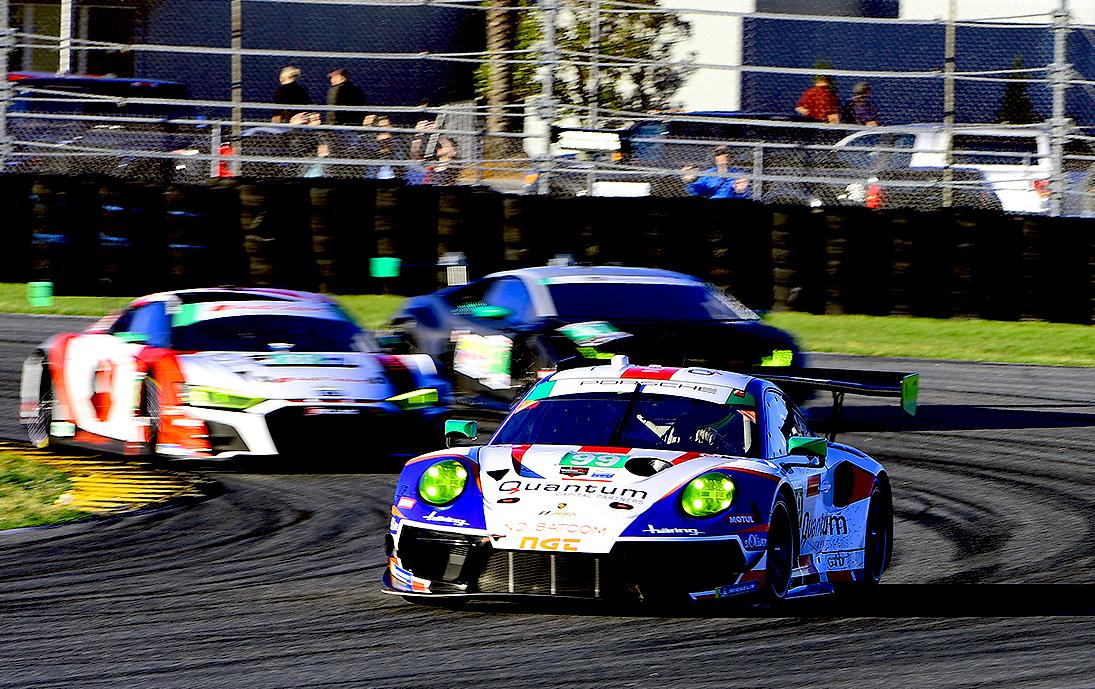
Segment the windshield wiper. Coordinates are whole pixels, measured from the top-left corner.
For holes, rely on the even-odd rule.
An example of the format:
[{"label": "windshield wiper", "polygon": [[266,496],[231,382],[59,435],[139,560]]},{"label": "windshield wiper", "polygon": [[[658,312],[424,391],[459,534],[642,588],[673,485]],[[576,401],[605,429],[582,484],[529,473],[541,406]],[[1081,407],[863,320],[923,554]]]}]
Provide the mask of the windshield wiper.
[{"label": "windshield wiper", "polygon": [[612,446],[617,443],[625,425],[634,409],[640,395],[642,388],[642,384],[637,382],[633,391],[630,396],[623,413],[613,429],[609,439],[609,445]]}]

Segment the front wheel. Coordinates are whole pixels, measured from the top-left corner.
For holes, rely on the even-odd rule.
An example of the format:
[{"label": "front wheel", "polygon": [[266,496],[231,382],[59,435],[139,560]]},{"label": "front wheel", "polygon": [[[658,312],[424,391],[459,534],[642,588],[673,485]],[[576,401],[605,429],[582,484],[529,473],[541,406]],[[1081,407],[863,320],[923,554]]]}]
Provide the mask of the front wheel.
[{"label": "front wheel", "polygon": [[161,422],[160,388],[155,380],[150,377],[146,377],[142,389],[140,411],[140,415],[148,419],[147,444],[147,453],[155,456]]},{"label": "front wheel", "polygon": [[769,523],[767,541],[764,597],[770,602],[780,601],[785,597],[790,587],[795,555],[795,537],[797,529],[793,525],[791,506],[782,494],[776,500]]},{"label": "front wheel", "polygon": [[26,426],[29,441],[37,448],[47,448],[50,441],[50,429],[52,424],[54,403],[55,398],[52,378],[49,368],[43,364],[41,368],[38,397],[33,418],[30,419]]}]

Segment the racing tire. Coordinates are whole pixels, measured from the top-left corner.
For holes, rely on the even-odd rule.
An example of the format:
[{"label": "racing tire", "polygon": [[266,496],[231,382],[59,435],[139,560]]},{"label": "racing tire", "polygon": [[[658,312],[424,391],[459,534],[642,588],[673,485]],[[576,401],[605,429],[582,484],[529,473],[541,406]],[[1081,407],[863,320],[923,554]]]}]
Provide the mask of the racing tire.
[{"label": "racing tire", "polygon": [[872,490],[865,524],[864,565],[860,578],[855,581],[838,583],[835,587],[838,594],[845,595],[854,595],[863,593],[877,586],[883,574],[888,567],[892,556],[893,532],[893,515],[892,496],[884,486],[876,485]]},{"label": "racing tire", "polygon": [[39,390],[34,419],[26,424],[26,430],[30,443],[38,448],[47,448],[51,442],[50,430],[53,418],[53,411],[55,396],[52,378],[49,368],[43,362],[39,384]]},{"label": "racing tire", "polygon": [[779,602],[786,596],[790,587],[797,549],[795,539],[797,532],[792,516],[792,509],[787,499],[781,494],[775,502],[769,522],[767,541],[765,581],[762,596],[769,602]]},{"label": "racing tire", "polygon": [[893,533],[893,513],[892,498],[888,491],[876,484],[871,494],[865,526],[864,563],[863,578],[858,583],[861,588],[869,588],[878,585],[885,570],[888,566],[892,555]]},{"label": "racing tire", "polygon": [[160,392],[159,384],[151,377],[146,377],[142,387],[140,411],[140,415],[148,418],[147,449],[147,454],[155,456],[161,422],[161,415]]}]

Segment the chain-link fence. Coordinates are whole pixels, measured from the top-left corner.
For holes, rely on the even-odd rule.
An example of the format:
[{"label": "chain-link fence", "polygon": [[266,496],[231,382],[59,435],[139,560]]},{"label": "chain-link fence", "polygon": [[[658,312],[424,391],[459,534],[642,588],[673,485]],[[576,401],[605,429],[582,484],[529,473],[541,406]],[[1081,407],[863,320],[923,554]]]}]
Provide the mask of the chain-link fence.
[{"label": "chain-link fence", "polygon": [[0,154],[6,172],[101,173],[154,182],[193,181],[224,176],[392,178],[415,184],[486,184],[513,194],[745,197],[772,203],[934,208],[953,204],[1031,213],[1095,215],[1095,8],[1056,8],[1051,0],[1030,3],[1043,13],[991,18],[949,12],[978,0],[935,0],[942,18],[930,16],[933,2],[895,3],[890,17],[792,15],[758,12],[756,1],[652,0],[0,0],[5,62],[0,65]]}]

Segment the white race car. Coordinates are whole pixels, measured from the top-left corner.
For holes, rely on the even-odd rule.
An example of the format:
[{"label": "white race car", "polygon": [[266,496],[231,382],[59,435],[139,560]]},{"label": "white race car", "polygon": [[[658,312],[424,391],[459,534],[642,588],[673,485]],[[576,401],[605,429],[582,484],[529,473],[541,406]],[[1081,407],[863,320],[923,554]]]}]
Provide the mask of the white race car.
[{"label": "white race car", "polygon": [[334,449],[379,430],[370,438],[391,439],[388,448],[369,440],[377,455],[441,445],[441,423],[449,385],[439,378],[431,358],[425,355],[394,356],[377,353],[370,337],[329,296],[284,290],[216,288],[159,293],[140,298],[82,332],[56,335],[45,341],[25,361],[22,374],[20,416],[31,441],[39,446],[64,443],[129,454],[154,453],[171,457],[224,459],[241,455],[296,455]]},{"label": "white race car", "polygon": [[[617,355],[611,365],[560,371],[538,383],[526,394],[486,445],[437,451],[406,462],[393,498],[383,590],[415,600],[480,596],[558,596],[621,601],[684,602],[743,596],[777,600],[877,584],[891,559],[893,516],[890,480],[884,467],[857,449],[816,436],[782,388],[801,386],[832,391],[838,405],[845,393],[900,397],[907,412],[915,411],[917,374],[811,369],[768,369],[761,378],[703,368],[639,367]],[[451,433],[474,436],[474,422],[449,420]]]}]

